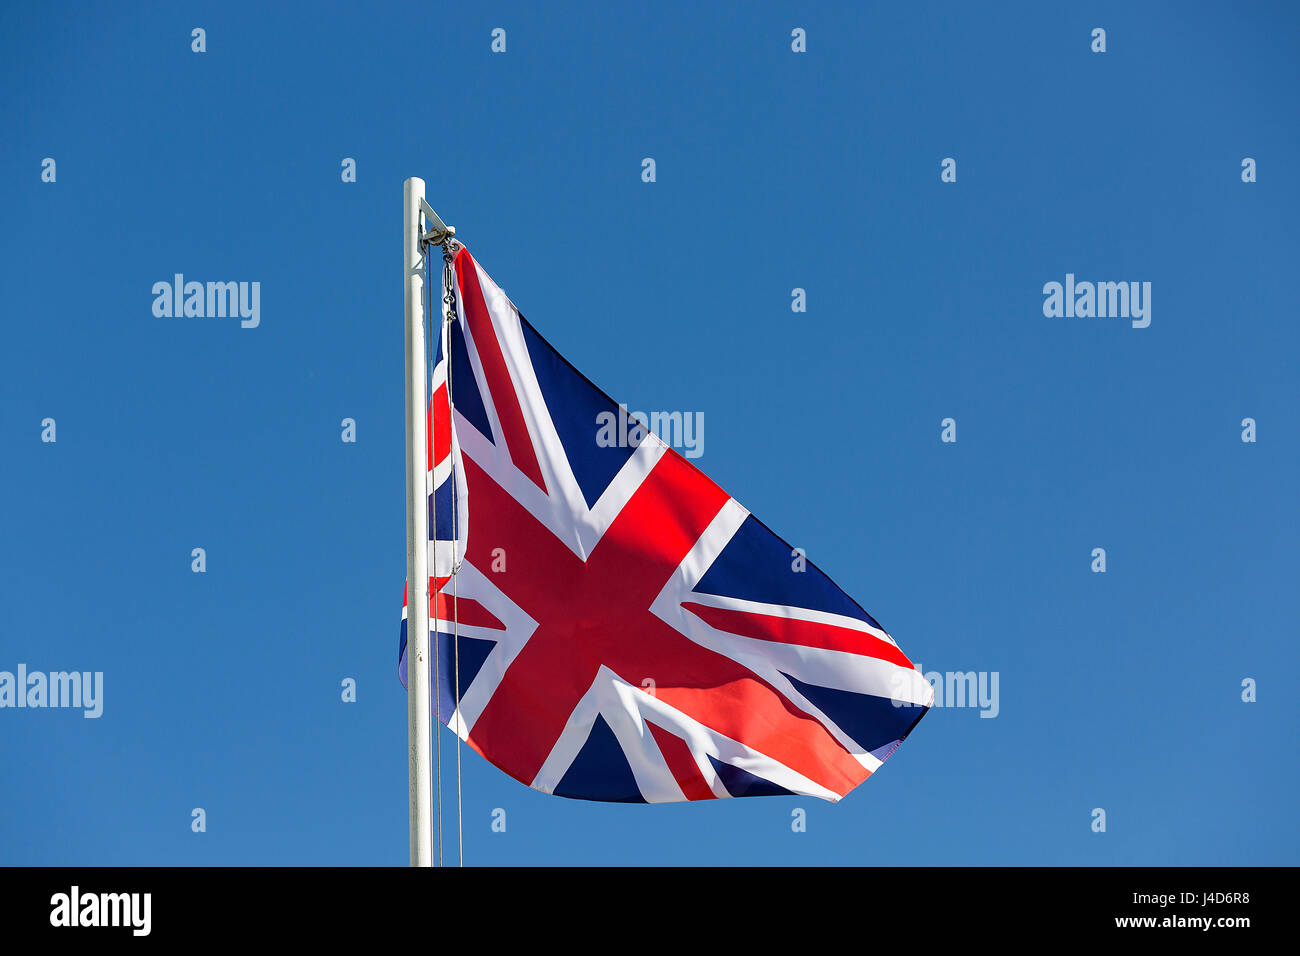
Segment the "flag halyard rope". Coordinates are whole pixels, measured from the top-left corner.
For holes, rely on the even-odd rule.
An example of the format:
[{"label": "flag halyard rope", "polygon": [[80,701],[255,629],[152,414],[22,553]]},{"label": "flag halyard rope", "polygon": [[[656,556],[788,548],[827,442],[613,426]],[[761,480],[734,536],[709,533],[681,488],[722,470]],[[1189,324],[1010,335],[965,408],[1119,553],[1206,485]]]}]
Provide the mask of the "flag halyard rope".
[{"label": "flag halyard rope", "polygon": [[[457,833],[458,847],[458,865],[464,867],[461,761],[462,741],[459,731],[460,716],[459,647],[458,621],[460,607],[458,601],[458,577],[461,561],[458,551],[458,523],[459,504],[456,481],[455,458],[453,453],[449,478],[452,482],[452,512],[451,519],[452,565],[450,570],[453,589],[453,637],[454,713],[458,726],[452,730],[456,735]],[[449,333],[450,325],[456,318],[454,256],[455,240],[448,236],[443,244],[445,321]],[[450,340],[445,358],[447,369],[448,411],[449,419],[453,413],[452,392],[453,364],[450,354]]]}]

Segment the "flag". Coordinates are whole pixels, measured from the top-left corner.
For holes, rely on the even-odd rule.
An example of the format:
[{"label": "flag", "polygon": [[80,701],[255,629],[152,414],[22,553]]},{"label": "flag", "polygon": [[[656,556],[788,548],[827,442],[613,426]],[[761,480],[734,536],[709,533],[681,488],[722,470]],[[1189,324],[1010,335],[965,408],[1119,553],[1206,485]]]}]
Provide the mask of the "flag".
[{"label": "flag", "polygon": [[[431,554],[439,673],[432,706],[450,728],[496,767],[537,790],[571,798],[649,803],[797,793],[836,801],[881,767],[933,702],[933,689],[879,624],[821,571],[567,362],[535,329],[462,246],[455,255],[457,320],[443,325],[433,377],[430,468],[437,507]],[[398,672],[406,684],[406,610],[404,606]]]}]

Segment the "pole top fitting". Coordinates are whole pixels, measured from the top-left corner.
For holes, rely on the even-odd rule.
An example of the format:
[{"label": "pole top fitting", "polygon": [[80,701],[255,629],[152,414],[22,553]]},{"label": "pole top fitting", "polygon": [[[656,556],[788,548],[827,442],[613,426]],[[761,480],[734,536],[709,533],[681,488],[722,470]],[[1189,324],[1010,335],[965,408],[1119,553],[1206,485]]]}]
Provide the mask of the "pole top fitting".
[{"label": "pole top fitting", "polygon": [[421,241],[426,244],[431,244],[440,246],[444,244],[455,235],[455,228],[448,226],[441,230],[432,230],[421,235]]},{"label": "pole top fitting", "polygon": [[422,197],[420,203],[420,210],[424,217],[428,231],[421,234],[421,242],[442,245],[455,235],[455,228],[444,223],[438,215]]}]

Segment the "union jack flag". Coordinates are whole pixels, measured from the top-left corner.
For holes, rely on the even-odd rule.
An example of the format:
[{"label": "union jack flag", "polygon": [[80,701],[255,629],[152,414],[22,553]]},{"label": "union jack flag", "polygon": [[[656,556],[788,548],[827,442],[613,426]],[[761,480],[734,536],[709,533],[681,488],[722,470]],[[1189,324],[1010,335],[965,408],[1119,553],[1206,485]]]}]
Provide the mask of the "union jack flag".
[{"label": "union jack flag", "polygon": [[[432,375],[430,481],[436,505],[430,555],[438,669],[433,705],[449,728],[494,765],[536,790],[572,798],[649,803],[777,794],[805,794],[837,802],[892,755],[933,702],[933,689],[880,625],[840,588],[684,458],[591,383],[548,344],[461,245],[455,255],[457,322],[443,322]],[[597,440],[601,418],[618,420],[622,443]],[[398,674],[406,684],[406,610],[404,601]]]}]

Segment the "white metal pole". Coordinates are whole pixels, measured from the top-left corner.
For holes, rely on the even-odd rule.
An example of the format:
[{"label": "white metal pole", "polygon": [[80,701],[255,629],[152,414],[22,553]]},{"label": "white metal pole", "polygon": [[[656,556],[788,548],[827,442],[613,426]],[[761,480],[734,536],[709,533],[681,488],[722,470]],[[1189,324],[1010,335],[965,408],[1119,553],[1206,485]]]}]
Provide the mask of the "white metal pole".
[{"label": "white metal pole", "polygon": [[425,181],[411,177],[404,181],[404,220],[403,225],[405,316],[406,479],[407,587],[407,656],[410,866],[432,866],[431,795],[430,643],[429,624],[429,523],[427,473],[427,427],[426,342],[423,309],[423,257],[420,246],[420,213],[425,194]]}]

